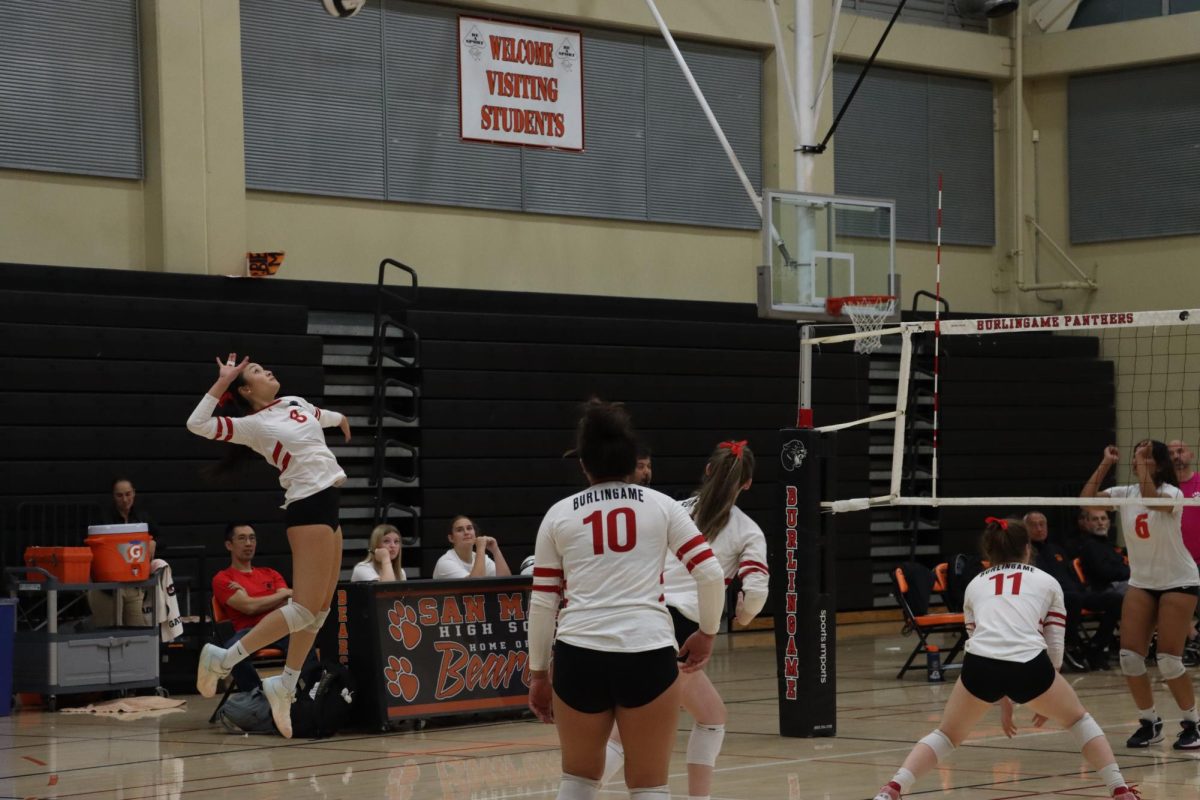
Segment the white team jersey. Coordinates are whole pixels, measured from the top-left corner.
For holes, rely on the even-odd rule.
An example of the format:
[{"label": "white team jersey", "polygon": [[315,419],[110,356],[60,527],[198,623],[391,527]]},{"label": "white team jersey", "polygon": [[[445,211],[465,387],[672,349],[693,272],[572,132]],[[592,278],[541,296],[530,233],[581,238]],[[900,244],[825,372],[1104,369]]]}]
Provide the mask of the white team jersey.
[{"label": "white team jersey", "polygon": [[647,487],[619,482],[604,482],[562,500],[550,508],[542,522],[536,540],[532,603],[559,607],[556,639],[572,645],[600,651],[639,652],[675,646],[672,624],[664,602],[662,573],[669,548],[698,579],[720,584],[720,569],[708,545],[685,510],[668,496]]},{"label": "white team jersey", "polygon": [[290,396],[279,398],[271,404],[250,415],[239,417],[212,416],[218,400],[207,393],[188,419],[187,426],[192,433],[203,437],[246,446],[257,452],[280,471],[279,481],[285,492],[284,509],[291,503],[343,483],[347,478],[326,443],[322,428],[340,426],[344,416],[338,412],[319,409],[301,398]]},{"label": "white team jersey", "polygon": [[1029,564],[1002,564],[983,571],[971,581],[966,590],[964,600],[964,621],[970,637],[964,649],[970,654],[1000,660],[1025,663],[1047,650],[1056,668],[1061,665],[1066,623],[1066,613],[1061,586],[1053,576]]},{"label": "white team jersey", "polygon": [[[736,577],[741,579],[746,605],[757,613],[765,602],[768,591],[769,578],[765,537],[759,526],[746,514],[734,505],[726,524],[709,544],[722,570],[727,586]],[[696,583],[682,562],[672,554],[667,558],[664,573],[664,593],[667,605],[675,608],[689,620],[699,621],[699,614]],[[689,514],[693,513],[696,501],[693,496],[680,504]]]},{"label": "white team jersey", "polygon": [[[1142,505],[1124,505],[1119,508],[1130,567],[1129,585],[1144,589],[1166,589],[1200,584],[1200,576],[1196,564],[1184,543],[1182,529],[1183,506],[1152,510]],[[1101,494],[1111,497],[1142,497],[1140,484],[1113,486]],[[1183,499],[1183,492],[1175,486],[1164,482],[1159,488],[1159,497]]]},{"label": "white team jersey", "polygon": [[[446,579],[459,579],[468,578],[474,566],[476,556],[473,550],[471,554],[471,561],[468,563],[459,558],[455,550],[451,548],[436,562],[432,576],[433,580]],[[495,565],[491,557],[485,554],[485,577],[494,577],[496,573]]]}]

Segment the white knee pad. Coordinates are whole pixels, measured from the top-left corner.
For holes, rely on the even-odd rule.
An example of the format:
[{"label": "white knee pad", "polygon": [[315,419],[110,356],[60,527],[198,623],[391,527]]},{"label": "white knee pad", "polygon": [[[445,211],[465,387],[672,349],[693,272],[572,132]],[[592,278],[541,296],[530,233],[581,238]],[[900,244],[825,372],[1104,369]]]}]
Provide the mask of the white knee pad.
[{"label": "white knee pad", "polygon": [[304,629],[315,634],[319,633],[329,613],[330,609],[325,609],[317,612],[313,617],[313,622]]},{"label": "white knee pad", "polygon": [[1086,714],[1067,730],[1069,731],[1080,751],[1089,742],[1094,739],[1104,735],[1102,730],[1090,714]]},{"label": "white knee pad", "polygon": [[1122,673],[1126,676],[1135,677],[1141,676],[1146,674],[1145,656],[1130,650],[1125,649],[1121,649],[1119,655],[1120,664]]},{"label": "white knee pad", "polygon": [[1187,673],[1181,656],[1166,654],[1159,652],[1156,656],[1157,665],[1161,677],[1165,680],[1172,680],[1180,677]]},{"label": "white knee pad", "polygon": [[722,745],[725,734],[725,725],[704,725],[697,722],[693,726],[688,742],[686,759],[688,764],[694,764],[705,765],[710,767],[714,766]]},{"label": "white knee pad", "polygon": [[934,752],[939,762],[943,760],[953,753],[956,748],[949,738],[939,729],[936,729],[929,734],[921,739],[920,742],[930,747]]},{"label": "white knee pad", "polygon": [[599,782],[581,777],[562,773],[557,800],[593,800],[597,797],[599,790]]},{"label": "white knee pad", "polygon": [[314,622],[315,618],[311,611],[301,605],[288,601],[280,610],[288,626],[289,632],[293,633],[307,629]]},{"label": "white knee pad", "polygon": [[630,796],[631,800],[670,800],[670,795],[669,786],[665,785],[656,787],[645,787],[630,790]]}]

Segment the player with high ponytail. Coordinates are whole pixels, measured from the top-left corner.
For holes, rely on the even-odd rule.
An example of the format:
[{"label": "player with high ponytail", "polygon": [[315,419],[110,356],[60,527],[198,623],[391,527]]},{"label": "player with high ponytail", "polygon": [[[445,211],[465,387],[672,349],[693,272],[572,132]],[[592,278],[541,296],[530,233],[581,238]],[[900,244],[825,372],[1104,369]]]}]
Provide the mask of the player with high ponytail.
[{"label": "player with high ponytail", "polygon": [[[321,409],[296,396],[277,397],[281,385],[271,371],[231,352],[226,360],[217,359],[218,377],[187,420],[188,430],[201,437],[239,445],[265,458],[279,473],[279,481],[286,494],[283,506],[293,561],[293,595],[291,601],[262,618],[249,633],[227,650],[209,643],[201,652],[197,672],[197,689],[202,696],[213,697],[219,679],[250,654],[286,636],[289,640],[283,674],[262,682],[277,729],[284,737],[291,738],[291,707],[300,670],[327,615],[339,575],[342,555],[342,532],[339,521],[339,488],[347,478],[325,441],[323,428],[340,427],[347,442],[351,439],[348,419],[338,412]],[[233,414],[213,416],[219,405]],[[222,462],[228,468],[234,455]]]},{"label": "player with high ponytail", "polygon": [[[765,604],[768,594],[768,574],[765,536],[757,524],[735,505],[740,494],[752,485],[756,458],[745,440],[721,442],[711,454],[706,464],[702,483],[695,495],[682,503],[714,552],[727,584],[739,579],[741,585],[734,618],[743,625],[752,621]],[[693,717],[694,721],[687,748],[688,794],[690,800],[706,800],[710,796],[713,771],[725,735],[726,709],[722,699],[705,672],[698,671],[681,675],[681,704]],[[677,642],[682,644],[698,627],[698,607],[695,583],[690,580],[685,565],[678,559],[669,556],[664,576],[664,595],[673,623]],[[606,749],[605,782],[615,777],[624,762],[623,745],[615,731]]]},{"label": "player with high ponytail", "polygon": [[919,778],[951,754],[994,703],[1001,702],[1002,728],[1008,737],[1014,736],[1013,703],[1027,704],[1034,712],[1033,725],[1040,728],[1049,718],[1069,732],[1077,746],[1115,799],[1134,800],[1141,796],[1125,782],[1102,730],[1082,705],[1070,684],[1058,672],[1062,662],[1066,615],[1061,587],[1055,578],[1031,565],[1032,551],[1027,529],[1017,520],[988,517],[980,546],[991,566],[970,581],[964,596],[964,616],[969,637],[960,680],[954,685],[939,727],[919,741],[891,780],[880,789],[874,800],[900,800]]}]

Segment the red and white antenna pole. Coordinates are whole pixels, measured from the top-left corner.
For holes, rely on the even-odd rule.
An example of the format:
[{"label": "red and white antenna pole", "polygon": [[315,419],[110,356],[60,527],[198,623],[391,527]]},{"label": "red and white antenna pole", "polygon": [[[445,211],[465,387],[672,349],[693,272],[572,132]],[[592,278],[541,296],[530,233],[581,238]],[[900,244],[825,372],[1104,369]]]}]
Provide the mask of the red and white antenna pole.
[{"label": "red and white antenna pole", "polygon": [[934,358],[933,363],[933,421],[932,444],[933,448],[931,478],[931,498],[936,499],[938,495],[939,408],[940,336],[941,280],[942,207],[943,203],[943,178],[940,172],[938,178],[937,226],[935,282]]}]

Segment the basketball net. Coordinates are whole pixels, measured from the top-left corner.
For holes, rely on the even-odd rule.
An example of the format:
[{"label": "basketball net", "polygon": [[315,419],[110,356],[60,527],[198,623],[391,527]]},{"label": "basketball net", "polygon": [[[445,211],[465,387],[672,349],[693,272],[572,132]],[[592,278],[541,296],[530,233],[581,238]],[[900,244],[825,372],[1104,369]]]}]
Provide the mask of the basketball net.
[{"label": "basketball net", "polygon": [[[833,315],[841,314],[849,317],[857,333],[869,333],[881,330],[884,322],[894,313],[896,300],[895,296],[870,295],[828,298],[826,302],[827,312]],[[861,354],[872,354],[881,348],[881,337],[877,334],[860,338],[854,341],[854,351]]]}]

